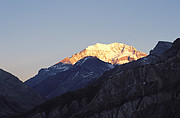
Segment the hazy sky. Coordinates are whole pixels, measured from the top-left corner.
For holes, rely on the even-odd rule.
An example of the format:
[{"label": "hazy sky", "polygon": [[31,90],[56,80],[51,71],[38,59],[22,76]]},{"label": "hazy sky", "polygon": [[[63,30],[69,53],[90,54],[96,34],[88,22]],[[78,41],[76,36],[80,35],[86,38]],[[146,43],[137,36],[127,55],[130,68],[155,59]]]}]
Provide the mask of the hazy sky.
[{"label": "hazy sky", "polygon": [[147,53],[152,49],[159,40],[173,41],[180,36],[180,0],[0,0],[0,68],[12,73],[18,77],[23,81],[37,74],[38,70],[43,67],[48,67],[52,65],[66,57],[69,57],[90,45],[93,45],[97,43],[109,43],[118,42],[133,46],[140,51]]}]

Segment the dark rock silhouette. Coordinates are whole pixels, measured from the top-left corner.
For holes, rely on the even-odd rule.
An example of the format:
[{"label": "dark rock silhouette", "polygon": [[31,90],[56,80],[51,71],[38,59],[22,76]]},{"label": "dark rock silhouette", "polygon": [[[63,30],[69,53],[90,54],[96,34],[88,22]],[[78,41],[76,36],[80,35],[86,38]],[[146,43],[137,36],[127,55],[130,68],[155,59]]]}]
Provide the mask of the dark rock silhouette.
[{"label": "dark rock silhouette", "polygon": [[14,114],[18,114],[30,110],[36,106],[42,103],[45,100],[40,96],[35,93],[35,92],[22,82],[16,77],[13,75],[1,69],[0,70],[0,117],[3,116],[3,117]]},{"label": "dark rock silhouette", "polygon": [[172,47],[172,43],[171,42],[159,41],[158,43],[153,50],[150,51],[150,54],[155,55],[159,55],[163,53],[165,51]]}]

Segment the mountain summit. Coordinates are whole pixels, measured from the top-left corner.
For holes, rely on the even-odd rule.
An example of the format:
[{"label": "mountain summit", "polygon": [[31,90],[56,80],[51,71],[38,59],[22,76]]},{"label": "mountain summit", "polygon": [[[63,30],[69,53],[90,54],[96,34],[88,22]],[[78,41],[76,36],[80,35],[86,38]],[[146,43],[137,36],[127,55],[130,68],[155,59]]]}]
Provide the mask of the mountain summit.
[{"label": "mountain summit", "polygon": [[85,49],[69,58],[70,57],[67,57],[61,61],[59,63],[74,64],[79,60],[85,57],[90,56],[95,56],[101,60],[105,62],[107,62],[113,64],[122,64],[127,63],[131,61],[136,60],[143,57],[148,56],[145,53],[138,51],[132,46],[130,46],[120,43],[105,44],[97,43],[97,44],[90,46],[89,46]]}]

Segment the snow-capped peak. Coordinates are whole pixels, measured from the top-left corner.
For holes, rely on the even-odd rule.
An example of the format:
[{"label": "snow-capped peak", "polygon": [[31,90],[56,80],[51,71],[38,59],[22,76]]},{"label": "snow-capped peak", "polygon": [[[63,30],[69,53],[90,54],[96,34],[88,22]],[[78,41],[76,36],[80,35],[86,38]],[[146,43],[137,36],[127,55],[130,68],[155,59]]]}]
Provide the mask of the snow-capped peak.
[{"label": "snow-capped peak", "polygon": [[69,57],[66,58],[59,62],[71,64],[74,64],[81,59],[88,56],[94,56],[105,62],[107,62],[113,64],[120,64],[127,63],[131,61],[136,60],[143,57],[148,56],[145,53],[138,51],[132,46],[129,46],[121,43],[117,43],[105,44],[97,43],[97,44],[90,46],[89,46],[85,49],[69,58]]},{"label": "snow-capped peak", "polygon": [[85,49],[88,50],[92,50],[97,49],[95,50],[100,49],[105,51],[109,51],[114,47],[124,47],[125,45],[126,44],[118,43],[105,44],[99,43],[94,44],[96,45],[89,46]]}]

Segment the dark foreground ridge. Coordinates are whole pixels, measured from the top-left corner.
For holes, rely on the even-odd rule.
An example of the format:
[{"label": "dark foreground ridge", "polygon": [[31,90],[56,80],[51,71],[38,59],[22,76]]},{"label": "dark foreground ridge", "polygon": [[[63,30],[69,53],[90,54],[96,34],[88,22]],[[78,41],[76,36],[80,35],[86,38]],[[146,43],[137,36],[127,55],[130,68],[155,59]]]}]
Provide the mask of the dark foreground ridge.
[{"label": "dark foreground ridge", "polygon": [[32,109],[36,106],[40,104],[44,101],[44,99],[35,93],[32,89],[27,86],[16,77],[13,75],[1,69],[0,70],[0,117],[5,118],[3,117],[8,116],[14,114],[18,114],[24,112],[26,112]]}]

